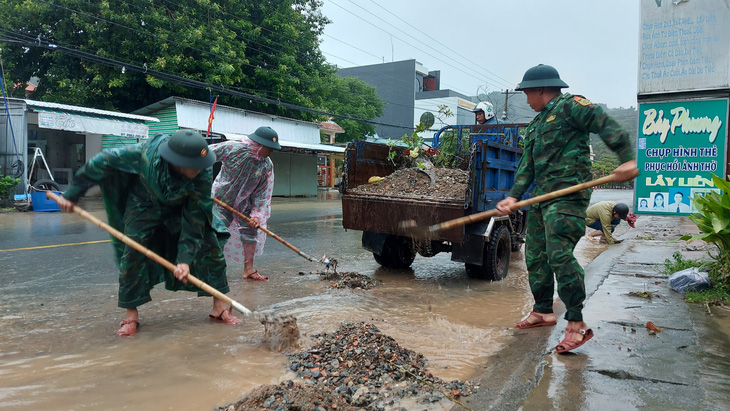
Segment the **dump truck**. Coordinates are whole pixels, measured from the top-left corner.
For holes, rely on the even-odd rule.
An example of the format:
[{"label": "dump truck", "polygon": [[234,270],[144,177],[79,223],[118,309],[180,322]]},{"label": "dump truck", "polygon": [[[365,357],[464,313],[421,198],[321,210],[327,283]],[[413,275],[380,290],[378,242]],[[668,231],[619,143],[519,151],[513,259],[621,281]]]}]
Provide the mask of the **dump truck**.
[{"label": "dump truck", "polygon": [[[497,281],[507,276],[511,252],[518,252],[523,244],[528,210],[517,210],[511,214],[441,231],[427,240],[410,238],[399,223],[413,219],[418,225],[429,226],[495,208],[497,203],[509,194],[523,150],[524,123],[486,125],[457,125],[444,127],[435,133],[432,145],[436,150],[428,160],[435,167],[414,166],[409,148],[359,140],[348,143],[345,154],[341,187],[343,228],[362,231],[362,246],[373,254],[374,259],[382,266],[397,269],[409,268],[417,255],[431,257],[442,252],[450,252],[452,261],[464,264],[468,277]],[[439,182],[434,170],[443,167],[461,170],[467,176],[464,190],[448,197],[413,194],[388,186],[388,176],[409,167],[414,170],[411,174],[420,175],[432,186],[438,186]],[[386,184],[377,192],[368,192],[359,188],[371,184]]]}]

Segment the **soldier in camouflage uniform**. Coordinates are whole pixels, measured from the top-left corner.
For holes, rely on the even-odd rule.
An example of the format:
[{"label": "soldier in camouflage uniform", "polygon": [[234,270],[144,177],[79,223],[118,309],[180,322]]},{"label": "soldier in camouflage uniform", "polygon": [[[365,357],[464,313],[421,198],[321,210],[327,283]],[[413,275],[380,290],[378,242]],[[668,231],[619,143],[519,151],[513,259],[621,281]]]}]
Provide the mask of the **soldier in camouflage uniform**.
[{"label": "soldier in camouflage uniform", "polygon": [[[176,262],[176,269],[173,273],[116,238],[112,237],[117,263],[120,269],[118,306],[126,309],[126,318],[117,332],[119,336],[134,335],[139,325],[137,307],[151,300],[150,292],[154,285],[164,282],[167,290],[197,291],[199,296],[210,296],[187,281],[187,275],[191,273],[221,292],[229,292],[222,246],[228,238],[228,233],[221,220],[213,217],[210,194],[212,182],[212,166],[215,156],[201,135],[191,131],[182,130],[170,135],[158,135],[141,144],[104,151],[93,158],[76,173],[72,185],[64,193],[59,205],[65,212],[72,212],[74,204],[92,186],[98,184],[101,189],[110,225],[127,236],[172,262]],[[214,298],[211,317],[229,324],[241,323],[221,299]]]},{"label": "soldier in camouflage uniform", "polygon": [[[619,181],[632,180],[636,171],[636,164],[628,133],[602,109],[581,96],[562,94],[561,89],[568,87],[553,67],[542,64],[529,69],[516,89],[525,91],[528,103],[539,114],[528,124],[523,153],[510,194],[496,206],[501,215],[506,215],[534,182],[534,197],[588,181],[593,177],[589,154],[589,133],[597,133],[618,156],[622,163],[614,172]],[[533,310],[527,318],[517,324],[515,328],[527,328],[556,325],[557,321],[553,311],[553,294],[556,281],[559,296],[566,306],[565,318],[568,322],[564,339],[555,349],[558,354],[575,349],[590,339],[594,334],[583,320],[582,311],[585,296],[584,273],[573,254],[573,249],[585,232],[585,216],[591,193],[589,189],[531,206],[528,216],[525,253],[530,285],[535,301]]]}]

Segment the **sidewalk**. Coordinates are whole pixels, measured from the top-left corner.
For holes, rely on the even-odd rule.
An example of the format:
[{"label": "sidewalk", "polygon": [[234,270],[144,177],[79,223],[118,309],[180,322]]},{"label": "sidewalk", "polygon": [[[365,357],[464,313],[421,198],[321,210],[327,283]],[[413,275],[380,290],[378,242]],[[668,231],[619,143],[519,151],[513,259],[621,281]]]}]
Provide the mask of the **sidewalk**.
[{"label": "sidewalk", "polygon": [[[479,380],[481,389],[465,402],[475,410],[495,409],[548,410],[628,410],[637,409],[660,410],[714,410],[727,409],[730,387],[727,381],[730,374],[729,343],[730,311],[713,306],[709,315],[705,306],[685,303],[683,296],[669,289],[663,263],[678,251],[686,258],[697,259],[708,257],[703,243],[667,242],[684,234],[697,232],[697,228],[687,217],[655,216],[641,215],[636,228],[619,235],[625,242],[610,246],[585,268],[587,298],[584,311],[585,320],[594,331],[595,337],[572,354],[556,355],[551,351],[562,338],[566,323],[562,316],[565,309],[555,310],[560,319],[557,326],[549,330],[514,330],[514,339],[500,355],[499,365],[493,370],[487,370]],[[629,296],[630,292],[650,291],[655,296],[651,299]],[[650,321],[664,331],[652,334],[645,325]],[[494,382],[497,377],[505,379],[498,384]]]}]

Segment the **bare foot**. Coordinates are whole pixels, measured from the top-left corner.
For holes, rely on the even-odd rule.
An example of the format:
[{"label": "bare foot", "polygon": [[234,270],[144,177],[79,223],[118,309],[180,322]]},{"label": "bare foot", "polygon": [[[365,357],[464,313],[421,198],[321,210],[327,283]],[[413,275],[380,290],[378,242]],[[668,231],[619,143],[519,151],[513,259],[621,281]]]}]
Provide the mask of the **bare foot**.
[{"label": "bare foot", "polygon": [[270,279],[267,277],[259,274],[257,270],[255,270],[247,274],[245,273],[244,272],[243,279],[247,279],[261,281],[267,281]]}]

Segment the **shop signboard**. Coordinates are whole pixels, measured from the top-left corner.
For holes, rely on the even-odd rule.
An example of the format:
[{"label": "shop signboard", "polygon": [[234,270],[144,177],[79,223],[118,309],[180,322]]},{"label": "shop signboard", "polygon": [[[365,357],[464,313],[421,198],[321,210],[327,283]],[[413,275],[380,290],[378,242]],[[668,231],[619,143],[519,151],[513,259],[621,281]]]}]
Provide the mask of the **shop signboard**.
[{"label": "shop signboard", "polygon": [[712,182],[712,175],[725,176],[727,127],[728,99],[699,99],[645,103],[639,105],[639,132],[637,144],[637,163],[640,173],[636,181],[635,210],[637,214],[671,214],[686,215],[697,210],[692,198],[699,195],[704,195],[711,191],[720,191]]},{"label": "shop signboard", "polygon": [[664,0],[641,0],[641,8],[638,95],[675,92],[724,89],[729,87],[730,61],[729,57],[730,45],[730,13],[727,0],[694,0],[690,1]]}]

